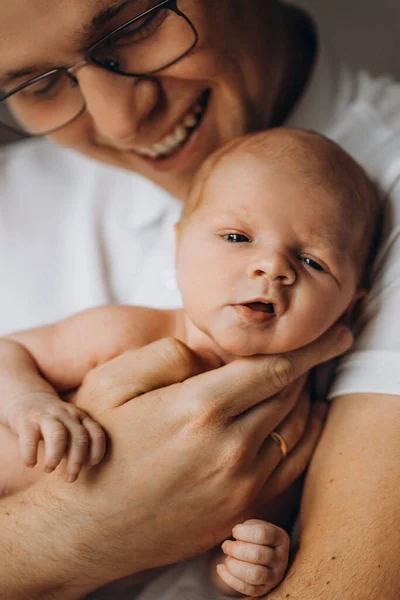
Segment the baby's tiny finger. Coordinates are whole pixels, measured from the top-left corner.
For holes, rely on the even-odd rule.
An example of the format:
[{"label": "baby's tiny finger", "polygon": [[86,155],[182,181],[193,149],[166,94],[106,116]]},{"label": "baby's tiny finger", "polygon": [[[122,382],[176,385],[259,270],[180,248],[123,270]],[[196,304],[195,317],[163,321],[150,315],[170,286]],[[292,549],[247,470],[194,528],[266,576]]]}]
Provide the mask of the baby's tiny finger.
[{"label": "baby's tiny finger", "polygon": [[276,566],[280,559],[279,555],[274,547],[267,546],[238,541],[227,540],[222,545],[222,551],[231,557],[243,561],[257,565],[264,565],[272,568]]},{"label": "baby's tiny finger", "polygon": [[217,564],[217,570],[218,574],[223,581],[234,590],[246,596],[259,597],[263,595],[268,592],[268,588],[264,585],[260,586],[250,584],[246,582],[232,574],[224,564]]},{"label": "baby's tiny finger", "polygon": [[258,586],[265,585],[270,582],[274,572],[268,567],[261,565],[255,565],[229,557],[227,557],[225,561],[225,566],[232,575],[251,585]]},{"label": "baby's tiny finger", "polygon": [[255,544],[259,544],[268,546],[277,547],[284,545],[289,544],[289,538],[286,532],[282,529],[268,522],[256,519],[251,519],[235,526],[232,531],[234,537],[238,540]]},{"label": "baby's tiny finger", "polygon": [[78,419],[70,419],[65,422],[70,436],[69,447],[66,470],[66,481],[71,483],[76,480],[83,466],[87,460],[89,449],[89,436],[88,432]]},{"label": "baby's tiny finger", "polygon": [[52,417],[47,417],[40,422],[40,426],[45,445],[45,472],[52,472],[58,465],[66,453],[68,438],[67,431],[63,423]]},{"label": "baby's tiny finger", "polygon": [[100,463],[104,456],[106,449],[106,441],[105,434],[103,430],[98,423],[94,421],[89,417],[85,417],[82,421],[82,424],[88,432],[90,440],[90,446],[89,453],[90,451],[89,462],[90,466],[94,466]]},{"label": "baby's tiny finger", "polygon": [[25,465],[29,467],[34,467],[37,462],[38,445],[41,438],[41,435],[39,427],[36,423],[21,421],[17,429],[20,451]]}]

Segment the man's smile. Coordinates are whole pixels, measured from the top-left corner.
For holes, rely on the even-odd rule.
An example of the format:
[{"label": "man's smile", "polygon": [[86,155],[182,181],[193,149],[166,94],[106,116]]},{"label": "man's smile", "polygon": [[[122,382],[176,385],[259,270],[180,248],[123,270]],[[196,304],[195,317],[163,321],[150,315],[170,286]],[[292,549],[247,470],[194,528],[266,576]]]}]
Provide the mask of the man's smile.
[{"label": "man's smile", "polygon": [[142,157],[149,158],[156,160],[167,158],[171,156],[186,143],[201,121],[207,106],[210,95],[210,90],[206,90],[195,102],[168,134],[164,136],[156,142],[148,146],[142,145],[134,148],[134,151]]}]

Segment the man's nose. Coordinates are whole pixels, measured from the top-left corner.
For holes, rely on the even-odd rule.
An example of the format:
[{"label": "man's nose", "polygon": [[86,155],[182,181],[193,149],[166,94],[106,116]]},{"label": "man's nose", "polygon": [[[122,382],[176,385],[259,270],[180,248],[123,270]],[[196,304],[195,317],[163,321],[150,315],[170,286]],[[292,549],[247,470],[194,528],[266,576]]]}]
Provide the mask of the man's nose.
[{"label": "man's nose", "polygon": [[296,280],[296,273],[288,257],[278,251],[268,256],[262,256],[257,259],[259,260],[254,261],[251,267],[251,277],[256,278],[263,278],[267,279],[271,282],[279,283],[283,285],[292,285]]},{"label": "man's nose", "polygon": [[158,101],[159,94],[158,85],[154,80],[131,78],[111,73],[92,65],[87,65],[79,70],[79,85],[86,102],[86,109],[93,121],[96,131],[107,139],[121,142],[133,140],[137,135],[143,123],[153,110]]}]

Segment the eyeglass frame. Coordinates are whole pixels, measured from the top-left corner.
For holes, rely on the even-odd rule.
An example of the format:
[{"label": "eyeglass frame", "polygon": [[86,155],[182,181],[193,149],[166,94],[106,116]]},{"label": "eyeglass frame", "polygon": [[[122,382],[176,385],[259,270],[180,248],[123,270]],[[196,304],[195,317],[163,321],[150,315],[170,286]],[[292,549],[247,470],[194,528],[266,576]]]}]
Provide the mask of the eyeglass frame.
[{"label": "eyeglass frame", "polygon": [[[190,19],[177,7],[177,0],[163,0],[163,1],[124,23],[102,37],[91,45],[84,53],[84,57],[69,67],[58,67],[41,74],[18,86],[2,97],[0,97],[0,104],[31,85],[57,73],[64,73],[71,79],[73,87],[78,87],[82,98],[83,104],[82,109],[71,119],[62,125],[40,134],[32,134],[25,132],[31,137],[37,137],[50,134],[64,128],[82,115],[87,108],[85,96],[79,86],[78,80],[74,75],[74,71],[83,66],[90,64],[122,77],[141,78],[146,78],[158,73],[177,63],[191,52],[196,45],[199,39],[197,31]],[[170,10],[185,20],[190,27],[194,35],[194,41],[190,47],[181,55],[167,64],[154,70],[144,73],[130,73],[120,72],[111,66],[107,66],[97,62],[89,55],[97,48],[120,31],[149,14],[163,8]],[[24,134],[23,129],[17,129],[0,121],[0,125],[19,134]]]}]

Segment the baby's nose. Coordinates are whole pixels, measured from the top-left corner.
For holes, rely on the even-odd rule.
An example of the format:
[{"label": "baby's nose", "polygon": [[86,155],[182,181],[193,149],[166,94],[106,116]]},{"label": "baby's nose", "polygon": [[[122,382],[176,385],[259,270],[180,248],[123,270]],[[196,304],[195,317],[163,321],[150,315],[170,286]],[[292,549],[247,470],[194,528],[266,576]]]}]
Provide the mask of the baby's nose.
[{"label": "baby's nose", "polygon": [[254,263],[252,273],[253,277],[264,277],[271,281],[279,282],[283,285],[292,285],[296,280],[296,273],[288,258],[283,254],[277,252],[267,257],[263,257]]}]

